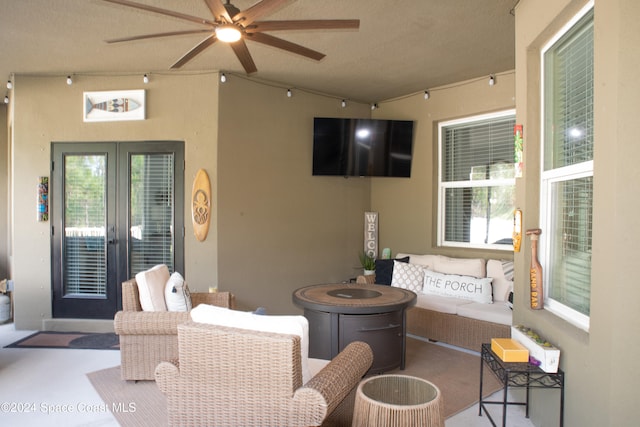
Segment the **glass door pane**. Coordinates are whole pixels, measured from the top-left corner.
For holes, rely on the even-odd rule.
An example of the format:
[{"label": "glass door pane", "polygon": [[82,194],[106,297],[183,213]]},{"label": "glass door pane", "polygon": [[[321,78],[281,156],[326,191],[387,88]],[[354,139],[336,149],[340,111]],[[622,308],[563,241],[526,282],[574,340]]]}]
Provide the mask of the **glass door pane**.
[{"label": "glass door pane", "polygon": [[107,173],[106,168],[107,158],[105,154],[79,155],[71,155],[64,156],[64,239],[63,244],[64,252],[63,265],[64,282],[64,296],[91,298],[106,298],[107,280],[107,258],[106,242],[107,216],[106,207]]},{"label": "glass door pane", "polygon": [[144,154],[134,154],[130,156],[130,218],[129,237],[130,241],[129,270],[131,275],[148,269],[158,264],[166,264],[170,271],[174,271],[174,243],[175,239],[174,220],[174,153],[146,153]]}]

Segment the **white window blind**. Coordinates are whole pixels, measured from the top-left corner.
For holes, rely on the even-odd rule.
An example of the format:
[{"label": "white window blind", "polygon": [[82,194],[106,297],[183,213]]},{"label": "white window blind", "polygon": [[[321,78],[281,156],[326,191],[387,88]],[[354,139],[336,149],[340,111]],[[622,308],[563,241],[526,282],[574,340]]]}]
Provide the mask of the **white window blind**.
[{"label": "white window blind", "polygon": [[547,266],[545,303],[548,308],[578,326],[588,330],[590,309],[591,259],[592,245],[593,155],[594,140],[593,111],[593,4],[586,8],[564,32],[543,51],[544,125],[542,188],[542,222],[545,253],[543,257]]},{"label": "white window blind", "polygon": [[491,247],[512,250],[511,235],[512,231],[515,189],[514,168],[514,144],[513,129],[515,122],[514,111],[509,111],[492,115],[473,117],[458,121],[441,123],[440,128],[440,190],[439,243],[443,245],[483,247]]},{"label": "white window blind", "polygon": [[106,217],[106,155],[70,155],[65,157],[65,168],[64,223],[65,235],[63,244],[65,253],[64,278],[64,295],[71,296],[101,297],[106,295],[106,243],[105,239]]},{"label": "white window blind", "polygon": [[130,159],[131,174],[130,193],[131,197],[130,204],[131,208],[130,215],[130,272],[132,276],[158,264],[166,264],[170,271],[174,271],[174,176],[174,156],[170,153],[155,153],[151,154],[133,154]]}]

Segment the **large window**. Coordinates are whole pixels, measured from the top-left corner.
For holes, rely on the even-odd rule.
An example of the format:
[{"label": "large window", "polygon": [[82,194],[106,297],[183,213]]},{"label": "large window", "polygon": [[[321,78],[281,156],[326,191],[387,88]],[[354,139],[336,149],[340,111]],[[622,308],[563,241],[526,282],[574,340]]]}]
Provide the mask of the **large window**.
[{"label": "large window", "polygon": [[542,51],[543,95],[543,165],[541,177],[541,220],[546,289],[545,306],[551,311],[585,330],[589,328],[591,273],[592,235],[593,161],[594,132],[593,123],[593,4],[591,3],[562,30]]},{"label": "large window", "polygon": [[439,126],[439,189],[438,244],[444,246],[468,247],[513,250],[512,237],[515,189],[514,144],[513,132],[515,121],[515,112],[511,110],[493,114],[471,117],[461,120],[442,122]]}]

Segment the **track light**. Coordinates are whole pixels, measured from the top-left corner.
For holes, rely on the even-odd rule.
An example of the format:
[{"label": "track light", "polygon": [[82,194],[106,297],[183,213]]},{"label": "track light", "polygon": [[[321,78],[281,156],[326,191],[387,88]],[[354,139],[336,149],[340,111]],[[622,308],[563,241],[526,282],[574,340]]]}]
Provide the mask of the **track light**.
[{"label": "track light", "polygon": [[149,82],[149,78],[147,74],[144,74],[143,78],[143,82],[144,84],[148,84]]},{"label": "track light", "polygon": [[425,90],[424,93],[424,99],[427,100],[430,98],[430,94],[429,91]]},{"label": "track light", "polygon": [[72,85],[73,83],[73,81],[70,75],[68,75],[66,81],[67,85]]},{"label": "track light", "polygon": [[221,83],[225,83],[226,81],[226,76],[223,72],[220,76],[220,81]]},{"label": "track light", "polygon": [[287,89],[287,97],[291,98],[292,97],[292,93],[291,89]]},{"label": "track light", "polygon": [[495,77],[492,75],[490,75],[489,80],[489,86],[494,86],[495,84]]},{"label": "track light", "polygon": [[13,85],[11,81],[12,80],[8,80],[6,85],[7,89],[12,89]]},{"label": "track light", "polygon": [[372,111],[377,109],[378,107],[377,103],[373,103],[372,105],[371,103],[371,109]]},{"label": "track light", "polygon": [[4,103],[7,104],[9,103],[9,99],[8,95],[5,95],[4,99]]},{"label": "track light", "polygon": [[341,107],[344,108],[345,108],[347,104],[346,102],[347,101],[343,99],[341,102]]}]

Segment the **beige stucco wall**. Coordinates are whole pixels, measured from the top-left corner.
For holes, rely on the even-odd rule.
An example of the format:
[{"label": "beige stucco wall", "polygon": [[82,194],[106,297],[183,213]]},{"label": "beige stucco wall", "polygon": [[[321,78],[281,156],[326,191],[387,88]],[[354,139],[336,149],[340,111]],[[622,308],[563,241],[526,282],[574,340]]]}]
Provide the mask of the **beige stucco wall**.
[{"label": "beige stucco wall", "polygon": [[[525,285],[530,254],[528,247],[515,257],[516,265],[517,300],[514,312],[514,322],[533,326],[561,349],[561,366],[566,372],[565,426],[629,426],[638,424],[636,387],[640,374],[636,358],[640,351],[637,336],[640,325],[640,315],[637,307],[640,291],[634,280],[639,252],[636,241],[640,233],[637,217],[640,202],[636,196],[639,174],[637,164],[640,150],[633,124],[639,112],[638,101],[640,94],[637,72],[640,62],[640,30],[636,22],[640,12],[640,4],[635,0],[596,1],[595,14],[594,124],[595,128],[593,245],[590,330],[586,333],[546,311],[529,310]],[[516,10],[516,101],[518,122],[524,124],[525,150],[525,177],[518,183],[517,195],[519,204],[524,208],[524,228],[537,227],[539,218],[540,98],[540,47],[585,4],[585,0],[522,0]],[[532,396],[532,419],[536,425],[555,425],[557,421],[557,394],[546,391],[536,391]]]},{"label": "beige stucco wall", "polygon": [[[185,196],[190,197],[192,181],[198,169],[204,168],[212,179],[213,211],[211,228],[205,242],[196,241],[190,223],[190,203],[185,202],[185,277],[193,291],[207,291],[211,285],[234,292],[240,308],[252,309],[263,305],[270,313],[289,313],[301,311],[292,304],[291,292],[302,285],[348,280],[359,273],[358,253],[363,240],[363,217],[370,204],[370,180],[311,176],[313,116],[370,116],[370,109],[366,104],[351,103],[343,110],[339,99],[295,90],[293,98],[287,98],[285,89],[228,75],[225,85],[220,85],[217,72],[203,75],[153,74],[149,85],[143,85],[140,76],[75,76],[73,86],[66,85],[64,76],[47,77],[15,76],[14,96],[15,119],[14,123],[12,185],[14,222],[10,225],[14,238],[8,246],[14,254],[11,266],[15,283],[16,327],[20,329],[90,329],[99,327],[87,321],[51,321],[51,297],[49,223],[37,223],[35,212],[35,186],[38,176],[49,175],[50,142],[185,140]],[[147,117],[145,121],[89,123],[82,122],[82,91],[146,89]]]},{"label": "beige stucco wall", "polygon": [[[38,176],[48,176],[50,172],[50,145],[52,141],[63,142],[167,140],[185,140],[185,194],[190,196],[193,177],[199,168],[205,168],[211,176],[215,176],[217,165],[217,143],[218,77],[216,73],[196,75],[183,75],[153,74],[149,85],[143,85],[141,75],[103,77],[99,76],[75,76],[73,85],[67,86],[64,76],[45,77],[15,76],[13,94],[14,121],[13,126],[11,183],[13,196],[12,211],[12,277],[15,282],[15,324],[18,329],[42,329],[44,320],[51,318],[51,305],[50,222],[36,222],[36,185]],[[147,119],[142,121],[83,123],[83,91],[144,89],[145,88],[147,101]],[[214,211],[212,228],[206,241],[202,243],[196,241],[189,221],[186,225],[185,252],[186,267],[185,276],[193,290],[205,290],[213,283],[217,283],[217,216]],[[190,204],[185,202],[185,218],[190,218]]]},{"label": "beige stucco wall", "polygon": [[374,117],[386,118],[411,119],[416,121],[411,179],[394,178],[396,179],[376,178],[372,180],[372,211],[379,211],[380,237],[380,247],[390,247],[393,253],[438,253],[450,256],[512,258],[512,251],[483,251],[437,247],[437,176],[438,122],[515,108],[515,98],[514,89],[515,79],[513,70],[500,72],[496,71],[496,85],[488,86],[489,76],[480,76],[475,79],[444,87],[430,88],[430,97],[425,101],[423,93],[381,103],[374,113]]},{"label": "beige stucco wall", "polygon": [[370,206],[370,178],[312,177],[313,117],[370,117],[369,105],[350,102],[346,108],[340,108],[340,99],[313,94],[294,89],[292,98],[286,97],[286,88],[250,81],[231,75],[220,89],[220,118],[218,183],[219,241],[219,277],[221,289],[232,289],[241,308],[252,309],[263,305],[269,313],[301,312],[292,302],[291,295],[298,286],[346,281],[360,273],[358,254],[363,246],[364,213]]}]

